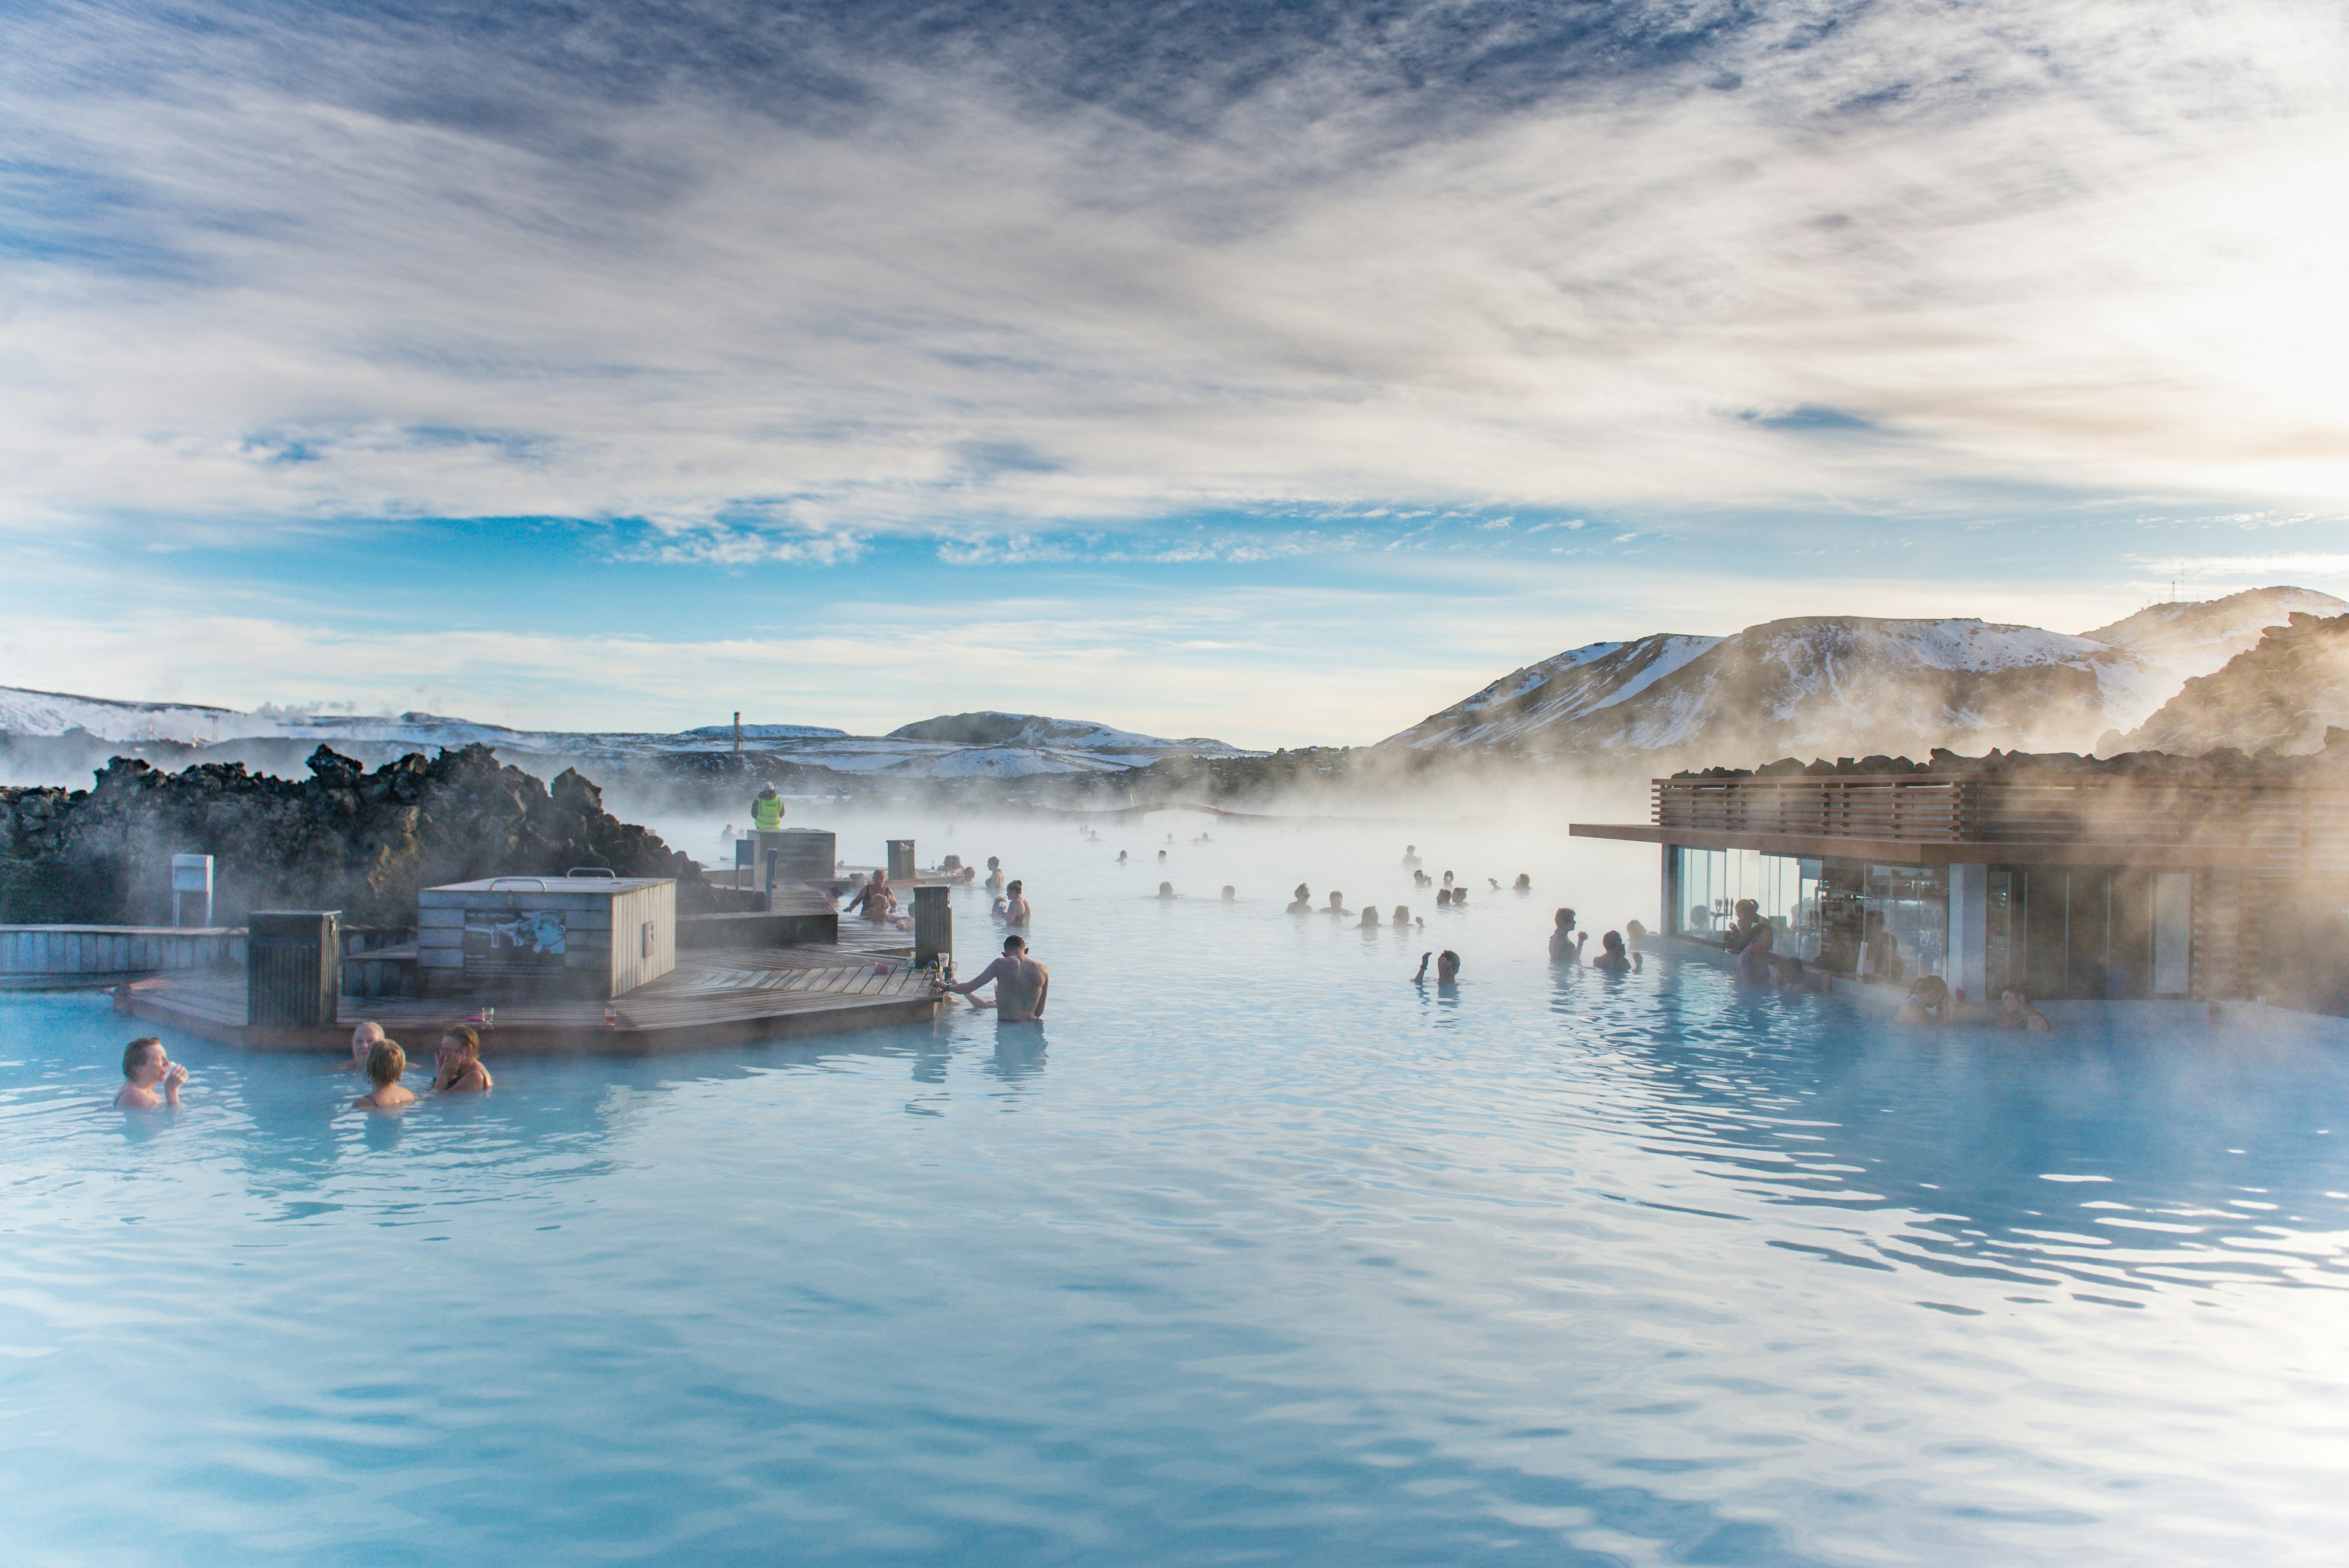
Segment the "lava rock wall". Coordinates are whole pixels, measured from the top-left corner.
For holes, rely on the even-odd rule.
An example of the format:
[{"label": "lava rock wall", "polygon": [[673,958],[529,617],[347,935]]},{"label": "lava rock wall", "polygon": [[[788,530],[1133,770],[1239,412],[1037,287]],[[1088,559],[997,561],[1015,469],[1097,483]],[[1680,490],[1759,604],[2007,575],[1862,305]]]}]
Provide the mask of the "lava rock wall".
[{"label": "lava rock wall", "polygon": [[475,745],[443,751],[436,760],[410,753],[373,771],[322,745],[308,758],[308,780],[251,774],[242,763],[206,763],[164,773],[140,760],[116,757],[98,772],[93,789],[0,788],[0,923],[168,924],[171,855],[196,852],[215,856],[214,922],[238,925],[254,908],[341,909],[349,925],[403,928],[414,922],[418,891],[426,887],[498,875],[558,875],[574,867],[607,867],[618,876],[676,877],[679,913],[705,912],[716,903],[697,863],[644,826],[621,822],[604,809],[600,789],[572,769],[547,784]]}]

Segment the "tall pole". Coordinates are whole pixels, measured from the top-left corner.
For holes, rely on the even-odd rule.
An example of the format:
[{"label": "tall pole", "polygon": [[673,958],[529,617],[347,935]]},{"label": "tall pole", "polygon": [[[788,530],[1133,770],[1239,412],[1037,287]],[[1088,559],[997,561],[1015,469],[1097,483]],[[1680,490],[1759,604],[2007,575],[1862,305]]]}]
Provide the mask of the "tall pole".
[{"label": "tall pole", "polygon": [[738,755],[741,749],[740,711],[735,711],[733,716],[733,750]]}]

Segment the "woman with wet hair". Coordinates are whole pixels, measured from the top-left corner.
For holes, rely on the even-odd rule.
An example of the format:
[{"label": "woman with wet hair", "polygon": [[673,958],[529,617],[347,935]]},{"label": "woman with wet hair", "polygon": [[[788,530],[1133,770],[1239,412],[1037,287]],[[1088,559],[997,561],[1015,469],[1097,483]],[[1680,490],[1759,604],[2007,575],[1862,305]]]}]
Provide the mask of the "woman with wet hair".
[{"label": "woman with wet hair", "polygon": [[1944,1025],[1950,1022],[1950,997],[1946,982],[1939,976],[1926,975],[1919,978],[1912,986],[1898,1014],[1898,1022],[1911,1024]]},{"label": "woman with wet hair", "polygon": [[440,1093],[487,1091],[493,1086],[492,1077],[480,1059],[480,1039],[477,1032],[469,1026],[455,1026],[442,1033],[435,1051],[436,1070],[433,1089]]},{"label": "woman with wet hair", "polygon": [[397,1109],[415,1102],[418,1097],[399,1083],[406,1066],[406,1054],[396,1043],[385,1039],[372,1049],[367,1064],[367,1076],[374,1086],[368,1094],[357,1097],[353,1108],[377,1110]]}]

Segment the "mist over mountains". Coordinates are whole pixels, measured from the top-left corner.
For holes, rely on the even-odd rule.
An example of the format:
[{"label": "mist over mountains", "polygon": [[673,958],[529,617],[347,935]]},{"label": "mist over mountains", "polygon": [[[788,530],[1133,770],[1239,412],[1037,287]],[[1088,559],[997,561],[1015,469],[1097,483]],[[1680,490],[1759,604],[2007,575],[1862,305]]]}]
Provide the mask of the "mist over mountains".
[{"label": "mist over mountains", "polygon": [[1664,633],[1577,648],[1517,670],[1375,746],[1250,752],[1208,738],[1165,739],[1092,722],[993,711],[939,715],[873,737],[797,724],[750,722],[706,725],[673,733],[527,732],[422,712],[374,716],[116,701],[0,688],[0,764],[17,781],[63,784],[121,751],[166,767],[221,760],[295,777],[318,743],[374,765],[427,748],[487,744],[507,760],[546,777],[572,765],[601,779],[730,798],[763,779],[796,794],[887,794],[904,786],[968,801],[1114,807],[1123,801],[1195,799],[1247,806],[1304,791],[1361,796],[1495,776],[1492,768],[1567,768],[1598,778],[1633,779],[1689,766],[1750,766],[1784,757],[1923,756],[1932,749],[2059,752],[2318,750],[2331,724],[2349,722],[2349,603],[2304,588],[2276,586],[2207,601],[2159,604],[2081,634],[1964,618],[1792,618],[1723,636]]},{"label": "mist over mountains", "polygon": [[2089,752],[2106,737],[2137,728],[2189,680],[2212,675],[2293,616],[2340,617],[2349,604],[2314,590],[2278,586],[2199,602],[2158,605],[2079,635],[1968,618],[1895,619],[1837,615],[1775,620],[1723,638],[1671,633],[1587,645],[1517,670],[1381,742],[1382,747],[1424,753],[1464,748],[1598,763],[1747,765],[1781,757],[1923,753],[1932,748]]}]

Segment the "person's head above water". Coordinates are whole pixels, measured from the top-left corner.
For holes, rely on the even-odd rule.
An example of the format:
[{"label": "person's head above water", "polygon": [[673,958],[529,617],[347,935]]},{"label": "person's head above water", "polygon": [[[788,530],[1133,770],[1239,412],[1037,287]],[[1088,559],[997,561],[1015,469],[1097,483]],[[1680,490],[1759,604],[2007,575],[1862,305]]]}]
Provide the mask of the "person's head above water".
[{"label": "person's head above water", "polygon": [[1392,909],[1391,924],[1400,927],[1406,925],[1410,919],[1408,906],[1398,904]]},{"label": "person's head above water", "polygon": [[1002,949],[1004,955],[1008,957],[1024,956],[1027,950],[1027,944],[1024,938],[1013,933],[1005,939]]},{"label": "person's head above water", "polygon": [[1612,954],[1620,954],[1624,947],[1623,939],[1619,932],[1611,929],[1604,933],[1602,939],[1602,948],[1605,952]]},{"label": "person's head above water", "polygon": [[1236,901],[1236,888],[1232,885],[1223,885],[1220,895],[1222,901]]},{"label": "person's head above water", "polygon": [[1360,925],[1366,928],[1374,928],[1380,926],[1381,922],[1376,906],[1372,905],[1364,907],[1361,914]]},{"label": "person's head above water", "polygon": [[353,1064],[361,1071],[365,1070],[366,1062],[375,1044],[381,1042],[386,1036],[380,1023],[370,1021],[361,1023],[353,1031],[350,1045]]},{"label": "person's head above water", "polygon": [[1569,908],[1560,908],[1555,912],[1554,924],[1559,930],[1571,930],[1577,923],[1577,915],[1575,910]]},{"label": "person's head above water", "polygon": [[1166,851],[1161,849],[1157,854],[1157,860],[1161,863],[1166,862],[1167,857]]},{"label": "person's head above water", "polygon": [[1333,889],[1329,895],[1327,908],[1333,912],[1343,910],[1342,893]]},{"label": "person's head above water", "polygon": [[1162,881],[1158,887],[1157,897],[1162,899],[1170,899],[1176,897],[1171,882]]},{"label": "person's head above water", "polygon": [[1926,975],[1918,979],[1910,989],[1909,999],[1924,1008],[1939,1007],[1947,1002],[1949,993],[1946,982],[1940,976]]},{"label": "person's head above water", "polygon": [[1300,900],[1309,900],[1310,897],[1309,888],[1307,883],[1300,882],[1293,891],[1292,898]]},{"label": "person's head above water", "polygon": [[462,1061],[478,1061],[480,1057],[480,1039],[477,1032],[471,1027],[460,1025],[444,1031],[436,1048],[436,1057]]},{"label": "person's head above water", "polygon": [[1436,962],[1437,977],[1440,983],[1456,980],[1462,966],[1462,961],[1455,951],[1445,950],[1439,954]]},{"label": "person's head above water", "polygon": [[1019,879],[1014,879],[1007,883],[1006,889],[1007,895],[1016,897],[1021,894],[1023,888],[1023,881]]},{"label": "person's head above water", "polygon": [[129,1042],[125,1048],[122,1062],[122,1072],[125,1078],[136,1082],[152,1067],[154,1076],[160,1077],[161,1070],[153,1064],[164,1060],[166,1054],[163,1044],[159,1037],[142,1037]]},{"label": "person's head above water", "polygon": [[379,1089],[398,1083],[405,1070],[406,1063],[405,1054],[397,1044],[385,1039],[375,1046],[369,1056],[366,1069],[368,1077]]},{"label": "person's head above water", "polygon": [[996,856],[988,856],[986,862],[987,867],[990,870],[996,870],[1000,868],[1000,857]]}]

